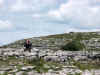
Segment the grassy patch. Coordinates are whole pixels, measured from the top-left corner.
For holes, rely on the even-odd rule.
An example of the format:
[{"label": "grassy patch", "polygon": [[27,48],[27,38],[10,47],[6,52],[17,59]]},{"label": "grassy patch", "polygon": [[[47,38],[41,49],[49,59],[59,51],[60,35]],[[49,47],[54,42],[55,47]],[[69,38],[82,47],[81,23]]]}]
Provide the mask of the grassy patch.
[{"label": "grassy patch", "polygon": [[97,63],[94,64],[90,62],[91,63],[83,64],[79,63],[81,62],[76,61],[75,60],[73,65],[76,66],[81,70],[84,70],[88,69],[86,70],[96,69],[100,69],[100,64],[95,64]]},{"label": "grassy patch", "polygon": [[22,75],[27,75],[27,72],[23,72]]},{"label": "grassy patch", "polygon": [[73,74],[69,73],[66,75],[83,75],[81,73],[77,73]]}]

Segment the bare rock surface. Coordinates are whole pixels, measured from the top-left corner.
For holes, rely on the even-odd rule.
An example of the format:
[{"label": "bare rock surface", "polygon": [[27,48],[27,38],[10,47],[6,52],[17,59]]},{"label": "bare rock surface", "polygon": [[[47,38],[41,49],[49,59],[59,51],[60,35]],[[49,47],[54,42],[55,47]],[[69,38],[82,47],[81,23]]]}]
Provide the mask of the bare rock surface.
[{"label": "bare rock surface", "polygon": [[[39,73],[36,71],[35,70],[36,66],[30,65],[25,65],[27,66],[23,65],[27,63],[24,63],[24,62],[26,59],[31,60],[33,60],[34,58],[34,60],[39,58],[39,59],[41,58],[48,62],[58,62],[64,64],[64,63],[71,64],[69,63],[70,59],[74,59],[76,61],[84,61],[90,58],[88,57],[89,55],[87,52],[86,56],[83,51],[74,51],[76,52],[71,51],[67,51],[57,50],[58,51],[47,49],[40,49],[34,48],[30,51],[32,52],[24,52],[24,49],[8,48],[4,49],[6,48],[1,48],[0,51],[0,61],[6,61],[6,60],[10,58],[8,57],[13,57],[13,56],[17,59],[19,59],[23,61],[23,62],[16,62],[16,63],[12,61],[9,66],[2,67],[2,65],[0,65],[0,74],[2,74],[6,73],[6,72],[11,74],[15,73],[17,75],[21,75],[27,72],[27,75],[66,75],[70,73],[70,74],[74,75],[76,73],[81,73],[83,75],[100,75],[100,70],[98,69],[99,70],[94,69],[90,71],[88,70],[83,71],[79,69],[75,66],[71,65],[68,66],[64,65],[61,67],[62,69],[55,71],[53,69],[49,69],[48,72],[44,73]],[[95,55],[100,53],[100,52],[94,52],[94,55],[92,56],[96,56]],[[43,65],[45,66],[44,67],[49,68],[51,67],[47,65]],[[59,67],[55,66],[54,65],[55,69],[59,69]],[[22,65],[18,67],[16,65]]]}]

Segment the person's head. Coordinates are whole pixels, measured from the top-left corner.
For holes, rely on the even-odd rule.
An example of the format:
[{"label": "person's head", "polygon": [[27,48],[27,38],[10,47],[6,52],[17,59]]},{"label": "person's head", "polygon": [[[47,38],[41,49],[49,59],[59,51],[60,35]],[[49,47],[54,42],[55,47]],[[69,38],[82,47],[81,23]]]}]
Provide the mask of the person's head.
[{"label": "person's head", "polygon": [[29,44],[31,42],[28,40],[26,40],[26,43]]}]

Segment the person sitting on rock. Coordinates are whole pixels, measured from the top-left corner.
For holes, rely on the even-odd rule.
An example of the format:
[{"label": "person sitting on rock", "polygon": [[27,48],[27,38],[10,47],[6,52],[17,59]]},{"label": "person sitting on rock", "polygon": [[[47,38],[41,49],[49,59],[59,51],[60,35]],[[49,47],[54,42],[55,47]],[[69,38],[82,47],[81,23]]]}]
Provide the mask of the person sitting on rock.
[{"label": "person sitting on rock", "polygon": [[27,51],[31,52],[32,44],[29,40],[26,40],[24,44],[25,49],[23,50],[26,51]]}]

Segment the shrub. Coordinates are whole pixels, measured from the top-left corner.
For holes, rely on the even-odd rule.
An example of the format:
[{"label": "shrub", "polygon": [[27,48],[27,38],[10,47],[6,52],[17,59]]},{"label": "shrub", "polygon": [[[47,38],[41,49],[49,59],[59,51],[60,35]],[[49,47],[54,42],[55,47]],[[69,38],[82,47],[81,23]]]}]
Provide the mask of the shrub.
[{"label": "shrub", "polygon": [[80,41],[74,40],[70,42],[62,47],[63,50],[67,50],[74,51],[78,51],[84,48],[84,44],[80,43]]}]

